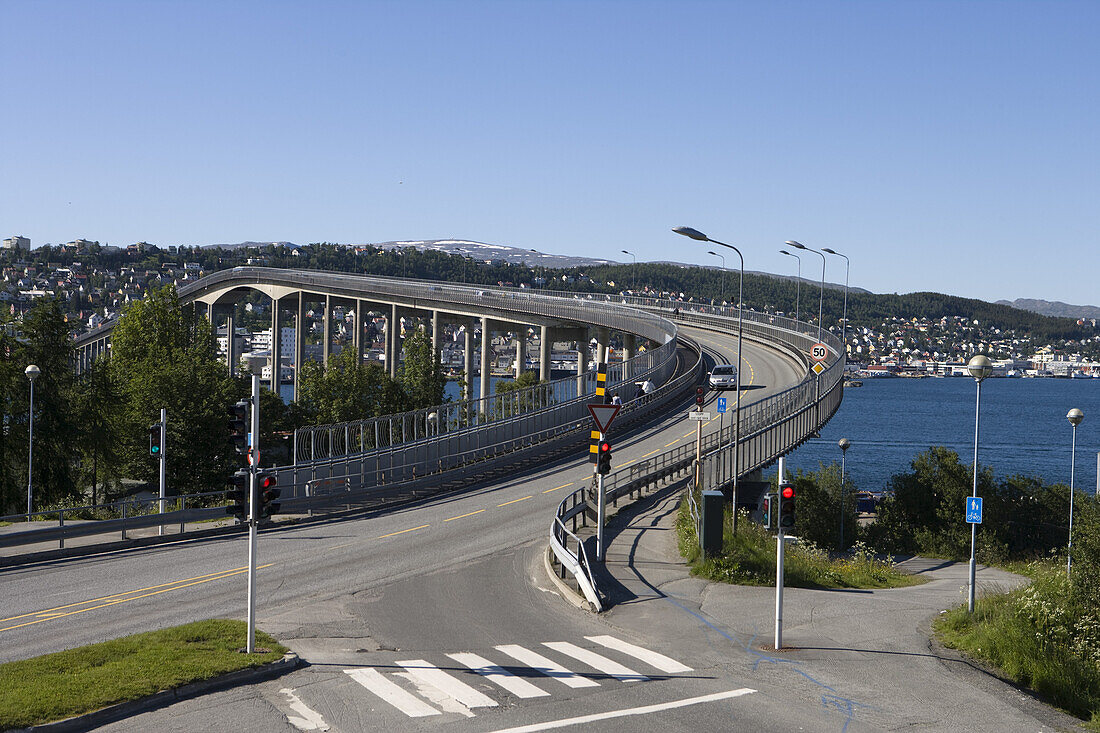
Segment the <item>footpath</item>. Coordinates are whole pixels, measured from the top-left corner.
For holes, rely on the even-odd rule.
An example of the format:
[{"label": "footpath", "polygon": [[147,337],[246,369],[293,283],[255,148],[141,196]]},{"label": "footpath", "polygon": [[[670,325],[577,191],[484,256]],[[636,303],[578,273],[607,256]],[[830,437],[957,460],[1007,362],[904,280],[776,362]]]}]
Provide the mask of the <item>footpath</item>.
[{"label": "footpath", "polygon": [[[869,591],[785,589],[783,650],[774,652],[775,588],[725,585],[691,577],[677,549],[675,523],[680,491],[670,489],[656,492],[619,511],[607,525],[608,555],[600,585],[610,598],[611,609],[602,615],[609,624],[656,636],[683,648],[703,646],[729,672],[745,675],[747,684],[776,691],[777,704],[785,705],[788,692],[820,706],[822,730],[1035,731],[1080,730],[1080,721],[1047,705],[931,639],[931,623],[938,614],[966,601],[967,569],[966,564],[912,557],[900,566],[930,581],[914,587]],[[1006,590],[1028,581],[1024,577],[980,565],[977,572],[978,594]]]}]

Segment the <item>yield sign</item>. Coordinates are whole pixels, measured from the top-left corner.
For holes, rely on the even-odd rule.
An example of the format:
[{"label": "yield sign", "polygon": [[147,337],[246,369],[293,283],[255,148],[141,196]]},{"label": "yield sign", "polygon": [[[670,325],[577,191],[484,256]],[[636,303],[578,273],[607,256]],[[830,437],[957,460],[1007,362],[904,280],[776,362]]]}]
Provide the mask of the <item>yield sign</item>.
[{"label": "yield sign", "polygon": [[606,433],[610,425],[621,408],[621,405],[609,404],[589,404],[588,408],[596,425],[601,433]]}]

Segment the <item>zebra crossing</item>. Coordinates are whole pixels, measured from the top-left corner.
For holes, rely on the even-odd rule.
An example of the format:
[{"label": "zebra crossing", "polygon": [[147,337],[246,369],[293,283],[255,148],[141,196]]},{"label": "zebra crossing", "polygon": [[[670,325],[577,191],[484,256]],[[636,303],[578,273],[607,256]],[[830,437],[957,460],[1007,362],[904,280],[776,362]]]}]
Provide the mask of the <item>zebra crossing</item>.
[{"label": "zebra crossing", "polygon": [[[662,654],[608,635],[584,636],[588,646],[559,641],[543,642],[537,650],[514,644],[495,645],[492,660],[474,652],[457,652],[444,655],[452,662],[446,670],[424,659],[397,660],[387,668],[361,667],[343,669],[344,674],[378,699],[413,719],[453,713],[472,718],[477,709],[498,707],[502,702],[468,683],[481,680],[490,684],[480,686],[487,691],[498,690],[520,700],[551,696],[555,690],[601,687],[613,680],[624,683],[644,682],[651,679],[655,672],[663,676],[692,672],[692,668]],[[477,676],[471,680],[465,671]]]}]

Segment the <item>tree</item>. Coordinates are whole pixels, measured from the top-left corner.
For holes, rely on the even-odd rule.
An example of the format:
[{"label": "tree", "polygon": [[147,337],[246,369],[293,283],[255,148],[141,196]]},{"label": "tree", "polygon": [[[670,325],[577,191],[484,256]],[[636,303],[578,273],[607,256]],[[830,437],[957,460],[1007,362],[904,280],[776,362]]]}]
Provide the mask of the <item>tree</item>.
[{"label": "tree", "polygon": [[102,356],[94,362],[78,384],[75,405],[75,417],[81,428],[79,444],[82,460],[82,474],[91,485],[91,501],[93,505],[98,503],[99,496],[97,490],[100,480],[107,481],[111,478],[117,478],[117,471],[120,464],[118,447],[121,417],[117,409],[121,398],[118,387],[110,372],[111,361]]},{"label": "tree", "polygon": [[[839,466],[834,463],[827,466],[821,466],[817,472],[798,472],[791,481],[796,493],[796,535],[829,550],[840,548],[841,495],[840,472]],[[844,510],[845,546],[851,545],[859,537],[858,515],[852,495],[854,488],[846,476],[847,492],[848,496]]]},{"label": "tree", "polygon": [[[34,385],[34,457],[33,466],[34,506],[38,508],[72,499],[79,495],[74,476],[74,446],[78,445],[80,430],[72,408],[75,395],[75,379],[71,365],[72,345],[68,327],[59,301],[51,298],[39,301],[23,317],[22,336],[13,349],[13,379],[22,379],[22,386],[12,391],[11,415],[24,420],[29,408],[29,384],[22,372],[26,365],[37,364],[41,372]],[[12,465],[26,464],[28,430],[25,422],[10,435],[10,446],[24,459]]]},{"label": "tree", "polygon": [[167,455],[167,486],[184,494],[221,489],[235,462],[226,427],[226,416],[236,388],[216,354],[213,328],[205,318],[195,318],[180,305],[174,285],[151,291],[143,300],[132,303],[121,316],[112,335],[112,373],[116,378],[122,407],[120,453],[129,475],[152,482],[159,467],[148,455],[146,439],[148,426],[158,420],[161,407],[168,409]]},{"label": "tree", "polygon": [[343,349],[339,355],[331,358],[328,366],[308,360],[299,367],[301,386],[299,399],[302,411],[307,420],[318,425],[350,421],[399,412],[406,410],[407,398],[400,385],[388,376],[378,362],[360,363],[354,349]]},{"label": "tree", "polygon": [[442,371],[438,353],[433,352],[431,340],[423,329],[416,329],[404,342],[404,360],[402,364],[399,381],[408,400],[409,409],[421,409],[443,404],[446,379]]}]

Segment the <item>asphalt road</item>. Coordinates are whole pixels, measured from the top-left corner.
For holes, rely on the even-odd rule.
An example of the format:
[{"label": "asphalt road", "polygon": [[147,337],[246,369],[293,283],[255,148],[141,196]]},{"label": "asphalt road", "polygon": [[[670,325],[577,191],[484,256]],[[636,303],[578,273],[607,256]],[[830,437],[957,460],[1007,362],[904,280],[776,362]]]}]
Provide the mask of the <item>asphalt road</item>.
[{"label": "asphalt road", "polygon": [[[493,730],[584,715],[600,715],[600,729],[637,729],[636,707],[675,705],[708,694],[715,698],[646,713],[674,721],[669,730],[714,730],[716,720],[763,721],[768,715],[733,675],[699,670],[701,661],[662,640],[656,631],[643,637],[609,628],[605,620],[567,604],[551,586],[541,563],[555,506],[567,492],[587,481],[592,472],[585,456],[577,456],[485,488],[360,517],[261,532],[259,542],[258,625],[298,651],[310,665],[279,680],[182,703],[110,726],[110,730],[162,729],[321,730],[416,729],[446,722],[458,730]],[[191,541],[0,571],[5,590],[0,605],[0,662],[204,618],[244,616],[247,543],[243,537]],[[615,468],[694,439],[694,425],[683,418],[685,406],[658,423],[615,439]],[[801,369],[773,351],[744,342],[745,404],[792,385]],[[411,718],[408,701],[376,678],[404,681],[398,692],[419,691],[421,704],[437,695],[428,666],[446,669],[482,694],[456,706],[453,696],[430,703],[435,713]],[[689,334],[732,364],[736,339],[689,330]],[[534,688],[502,688],[501,677],[469,671],[469,664],[511,669]],[[532,651],[584,677],[548,676],[532,671]],[[597,651],[620,666],[609,666],[585,654]],[[583,687],[569,686],[564,679],[599,683]],[[795,709],[784,720],[801,720]]]}]

